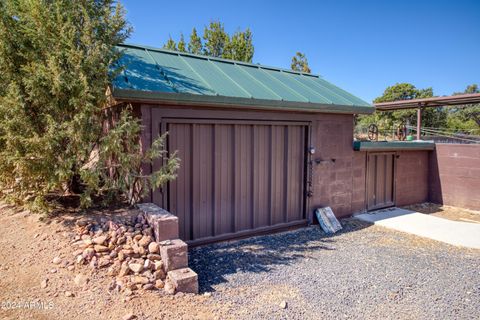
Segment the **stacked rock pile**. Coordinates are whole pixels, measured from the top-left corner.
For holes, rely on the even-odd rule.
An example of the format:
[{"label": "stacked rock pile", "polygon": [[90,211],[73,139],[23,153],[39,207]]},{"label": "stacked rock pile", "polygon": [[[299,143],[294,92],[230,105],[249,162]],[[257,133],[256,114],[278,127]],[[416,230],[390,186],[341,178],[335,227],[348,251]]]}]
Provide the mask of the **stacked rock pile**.
[{"label": "stacked rock pile", "polygon": [[135,290],[163,290],[168,294],[175,294],[175,286],[169,281],[165,281],[167,276],[160,252],[161,246],[170,246],[172,241],[168,240],[159,243],[155,241],[152,229],[147,222],[143,213],[115,221],[103,219],[101,222],[82,220],[77,221],[75,230],[76,235],[72,244],[76,249],[74,253],[76,264],[87,264],[93,269],[105,268],[108,275],[114,277],[109,289],[124,292],[128,295],[132,294]]}]

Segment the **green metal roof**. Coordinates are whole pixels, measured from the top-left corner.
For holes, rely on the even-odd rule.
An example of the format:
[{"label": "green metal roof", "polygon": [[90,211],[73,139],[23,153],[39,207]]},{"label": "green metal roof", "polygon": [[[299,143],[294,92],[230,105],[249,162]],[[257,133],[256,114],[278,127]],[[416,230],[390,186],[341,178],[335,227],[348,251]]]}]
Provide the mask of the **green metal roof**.
[{"label": "green metal roof", "polygon": [[124,71],[114,79],[112,88],[113,96],[120,100],[167,101],[181,103],[249,107],[316,112],[371,113],[375,110],[370,104],[339,88],[324,80],[320,76],[254,64],[148,47],[124,44],[117,47],[124,52],[119,62]]},{"label": "green metal roof", "polygon": [[420,150],[435,150],[435,143],[431,141],[354,141],[353,145],[354,151],[392,151],[413,150],[411,151]]}]

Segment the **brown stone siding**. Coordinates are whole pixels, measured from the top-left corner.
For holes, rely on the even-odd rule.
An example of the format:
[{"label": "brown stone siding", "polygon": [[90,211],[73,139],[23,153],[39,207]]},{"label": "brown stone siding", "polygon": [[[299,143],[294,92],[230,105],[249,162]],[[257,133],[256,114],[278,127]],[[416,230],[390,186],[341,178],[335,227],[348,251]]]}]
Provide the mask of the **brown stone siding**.
[{"label": "brown stone siding", "polygon": [[452,144],[436,144],[436,149],[432,153],[430,159],[430,186],[429,191],[430,201],[437,203],[461,207],[476,210],[480,210],[480,145]]},{"label": "brown stone siding", "polygon": [[396,201],[396,206],[403,206],[428,201],[428,183],[429,151],[397,151],[396,168],[396,181],[395,185]]}]

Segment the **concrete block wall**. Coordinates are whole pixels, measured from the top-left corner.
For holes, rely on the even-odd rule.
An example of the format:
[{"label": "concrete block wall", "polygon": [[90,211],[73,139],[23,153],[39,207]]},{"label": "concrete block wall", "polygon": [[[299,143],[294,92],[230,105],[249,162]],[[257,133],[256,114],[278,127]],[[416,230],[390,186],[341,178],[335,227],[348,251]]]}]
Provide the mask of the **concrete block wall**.
[{"label": "concrete block wall", "polygon": [[441,204],[462,207],[474,210],[480,210],[480,145],[468,144],[436,144],[436,149],[432,152],[430,157],[429,190],[430,201]]},{"label": "concrete block wall", "polygon": [[[313,160],[319,160],[319,164],[313,164],[314,195],[310,200],[310,211],[311,215],[317,207],[330,206],[337,217],[343,217],[366,210],[366,163],[367,153],[354,151],[352,145],[354,124],[352,115],[319,115],[313,125],[312,143],[316,150]],[[429,151],[397,151],[395,188],[396,192],[396,205],[400,206],[429,201]]]},{"label": "concrete block wall", "polygon": [[352,185],[353,191],[352,190],[351,214],[365,211],[366,207],[366,152],[354,152],[353,156],[352,169]]},{"label": "concrete block wall", "polygon": [[396,181],[395,185],[396,201],[396,206],[402,206],[429,201],[428,188],[429,156],[429,151],[397,151],[396,168]]},{"label": "concrete block wall", "polygon": [[314,160],[313,169],[313,178],[314,194],[310,201],[310,212],[319,207],[330,206],[337,217],[341,217],[350,215],[354,212],[363,210],[365,201],[365,153],[354,152],[352,147],[353,127],[353,117],[350,115],[329,115],[321,114],[313,124],[312,141],[316,151],[312,158],[318,161],[318,165]]}]

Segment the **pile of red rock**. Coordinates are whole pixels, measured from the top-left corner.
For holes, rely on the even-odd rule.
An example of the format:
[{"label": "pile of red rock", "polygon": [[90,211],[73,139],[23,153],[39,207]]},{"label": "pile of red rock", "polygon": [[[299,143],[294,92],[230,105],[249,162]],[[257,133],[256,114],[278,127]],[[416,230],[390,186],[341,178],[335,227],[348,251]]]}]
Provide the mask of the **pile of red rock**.
[{"label": "pile of red rock", "polygon": [[[94,269],[106,268],[108,275],[113,277],[109,290],[123,291],[126,295],[130,295],[136,290],[162,290],[169,295],[178,292],[187,292],[198,293],[198,285],[197,274],[188,268],[188,256],[186,243],[178,239],[178,219],[162,209],[152,204],[140,205],[140,212],[133,216],[119,220],[104,220],[97,222],[81,220],[77,221],[76,235],[72,244],[76,249],[74,253],[76,264],[87,264]],[[175,231],[172,221],[176,223],[177,235],[171,233]]]}]

